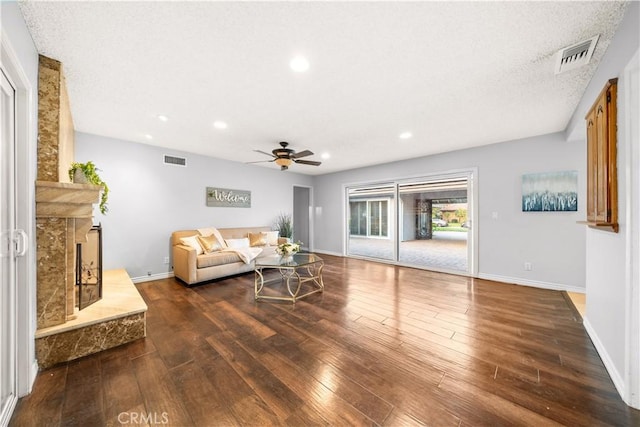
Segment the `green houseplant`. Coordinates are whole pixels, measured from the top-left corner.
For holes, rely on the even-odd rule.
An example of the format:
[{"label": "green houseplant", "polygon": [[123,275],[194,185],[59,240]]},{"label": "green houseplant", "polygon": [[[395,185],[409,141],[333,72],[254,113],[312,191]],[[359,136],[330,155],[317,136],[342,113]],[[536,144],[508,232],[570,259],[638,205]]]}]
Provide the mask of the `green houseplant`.
[{"label": "green houseplant", "polygon": [[289,239],[293,239],[293,231],[292,218],[290,214],[282,213],[277,217],[275,227],[279,232],[280,237],[284,237]]},{"label": "green houseplant", "polygon": [[93,162],[90,161],[85,163],[80,163],[76,162],[72,163],[68,171],[70,180],[75,183],[87,183],[100,186],[102,187],[101,196],[99,207],[101,213],[105,215],[108,210],[107,203],[108,199],[109,189],[108,185],[101,179],[97,172],[99,169],[95,167]]}]

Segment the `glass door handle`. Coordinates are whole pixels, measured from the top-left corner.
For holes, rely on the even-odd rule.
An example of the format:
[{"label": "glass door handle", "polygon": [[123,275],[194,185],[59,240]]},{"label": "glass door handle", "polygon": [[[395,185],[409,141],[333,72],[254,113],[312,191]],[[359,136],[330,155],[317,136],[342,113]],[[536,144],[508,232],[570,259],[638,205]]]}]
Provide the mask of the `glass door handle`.
[{"label": "glass door handle", "polygon": [[13,239],[15,243],[16,247],[16,257],[21,257],[25,255],[28,249],[28,237],[24,230],[18,229],[14,231],[14,237]]}]

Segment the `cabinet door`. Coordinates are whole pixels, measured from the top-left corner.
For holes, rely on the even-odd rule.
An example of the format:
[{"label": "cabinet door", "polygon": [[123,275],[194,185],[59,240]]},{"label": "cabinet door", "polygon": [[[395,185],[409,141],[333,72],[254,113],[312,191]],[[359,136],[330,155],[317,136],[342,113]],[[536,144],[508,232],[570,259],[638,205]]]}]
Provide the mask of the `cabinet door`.
[{"label": "cabinet door", "polygon": [[587,224],[591,227],[618,232],[617,213],[617,177],[616,126],[617,122],[616,113],[617,98],[616,97],[617,79],[611,79],[607,83],[586,116],[587,134]]},{"label": "cabinet door", "polygon": [[597,168],[597,136],[596,125],[595,110],[591,110],[587,118],[587,221],[592,222],[596,222],[596,212],[597,194],[596,190],[597,186],[597,178],[596,174]]},{"label": "cabinet door", "polygon": [[595,120],[597,148],[596,151],[597,160],[596,189],[595,193],[597,194],[596,205],[596,221],[605,223],[609,222],[610,208],[608,195],[609,191],[608,184],[609,173],[608,169],[609,165],[609,154],[607,118],[607,96],[605,92],[598,101],[595,110]]}]

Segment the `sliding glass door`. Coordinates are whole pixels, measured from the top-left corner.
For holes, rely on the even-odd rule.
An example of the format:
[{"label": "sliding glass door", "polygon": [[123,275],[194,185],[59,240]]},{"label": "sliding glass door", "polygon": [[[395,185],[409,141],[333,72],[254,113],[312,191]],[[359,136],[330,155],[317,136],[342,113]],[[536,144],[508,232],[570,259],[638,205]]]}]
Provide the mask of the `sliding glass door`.
[{"label": "sliding glass door", "polygon": [[348,227],[348,253],[352,255],[389,260],[394,260],[394,248],[392,223],[390,219],[393,215],[395,195],[395,186],[389,185],[355,188],[348,189],[348,211],[347,215]]},{"label": "sliding glass door", "polygon": [[468,253],[467,246],[469,230],[468,214],[467,177],[430,179],[398,184],[401,207],[398,261],[404,264],[433,269],[466,272],[468,268]]},{"label": "sliding glass door", "polygon": [[404,265],[455,273],[473,273],[473,232],[471,227],[473,215],[473,172],[466,171],[375,185],[347,188],[348,207],[347,212],[347,255],[389,261]]}]

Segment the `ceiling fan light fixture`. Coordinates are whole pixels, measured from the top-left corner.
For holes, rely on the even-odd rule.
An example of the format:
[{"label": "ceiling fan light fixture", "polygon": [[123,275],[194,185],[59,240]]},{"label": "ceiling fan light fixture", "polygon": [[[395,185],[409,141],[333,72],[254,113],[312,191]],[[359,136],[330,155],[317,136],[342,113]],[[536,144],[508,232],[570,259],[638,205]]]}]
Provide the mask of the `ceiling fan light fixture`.
[{"label": "ceiling fan light fixture", "polygon": [[292,160],[287,158],[277,158],[276,160],[275,158],[275,163],[280,166],[288,167],[292,162]]}]

